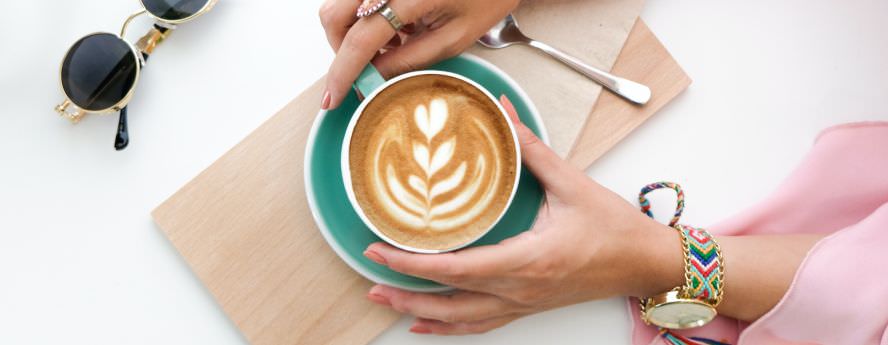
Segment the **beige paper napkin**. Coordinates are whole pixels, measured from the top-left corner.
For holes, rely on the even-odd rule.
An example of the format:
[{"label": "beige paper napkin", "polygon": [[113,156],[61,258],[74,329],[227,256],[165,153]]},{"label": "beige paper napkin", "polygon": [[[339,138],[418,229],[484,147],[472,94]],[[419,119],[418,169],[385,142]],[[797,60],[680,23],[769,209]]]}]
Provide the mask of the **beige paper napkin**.
[{"label": "beige paper napkin", "polygon": [[[644,0],[524,0],[515,15],[521,29],[527,36],[549,44],[595,67],[608,71],[612,68],[644,4]],[[542,52],[528,46],[516,46],[495,50],[477,46],[469,51],[486,59],[501,68],[519,83],[531,97],[542,115],[551,139],[551,146],[561,157],[566,157],[579,135],[589,113],[602,91],[601,86]]]}]

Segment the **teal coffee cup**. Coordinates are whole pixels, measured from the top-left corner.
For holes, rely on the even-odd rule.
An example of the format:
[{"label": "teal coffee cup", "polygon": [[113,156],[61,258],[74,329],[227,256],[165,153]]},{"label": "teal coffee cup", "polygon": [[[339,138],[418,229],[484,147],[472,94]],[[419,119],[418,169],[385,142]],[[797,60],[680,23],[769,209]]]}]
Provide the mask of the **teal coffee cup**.
[{"label": "teal coffee cup", "polygon": [[[488,233],[506,213],[518,188],[521,170],[521,153],[514,125],[498,99],[485,88],[467,77],[451,72],[436,70],[425,70],[406,73],[386,81],[372,65],[368,65],[354,84],[357,91],[365,97],[353,114],[346,131],[341,152],[341,164],[343,181],[350,204],[367,227],[387,243],[407,251],[431,254],[457,250],[473,243]],[[426,135],[426,142],[398,137],[380,144],[375,157],[363,157],[361,161],[375,160],[373,169],[358,168],[374,177],[365,189],[375,191],[372,205],[362,204],[362,199],[357,197],[350,164],[352,154],[365,154],[369,151],[359,144],[357,148],[351,146],[358,124],[365,115],[368,106],[381,94],[389,101],[399,102],[399,98],[411,92],[418,79],[430,79],[458,86],[461,91],[484,98],[496,107],[496,111],[483,112],[483,117],[500,117],[494,122],[508,126],[508,135],[479,136],[478,140],[458,140],[454,137],[442,143],[444,127],[477,126],[473,121],[458,122],[447,118],[457,112],[441,98],[433,99],[430,104],[419,104],[415,110],[407,109],[403,114],[410,119],[408,128],[418,129]],[[426,169],[409,175],[408,183],[402,183],[391,165],[386,177],[380,162],[384,146],[389,149],[395,142],[414,153],[400,152],[405,156],[414,158],[398,165],[401,170],[428,163]],[[412,221],[414,227],[410,237],[402,236],[401,240],[387,233],[368,215],[372,212],[387,213],[398,220],[404,229]],[[461,162],[451,153],[456,150],[470,150],[485,146],[493,148],[508,145],[512,149],[500,151],[484,165],[469,159]],[[463,168],[472,163],[475,169],[454,171],[452,179],[445,178],[432,182],[432,175],[448,175],[433,169],[459,166]],[[384,131],[374,127],[365,129],[397,136],[404,135],[408,130]],[[486,227],[480,228],[471,221],[481,215],[486,216]],[[504,177],[501,171],[514,172],[509,184],[499,185]],[[436,197],[434,193],[449,185],[456,190]],[[447,241],[429,245],[429,241],[438,236],[449,237]],[[489,181],[471,173],[493,176]],[[420,191],[425,193],[425,199],[415,197]],[[435,202],[443,196],[450,198],[444,202]],[[446,229],[439,231],[433,230],[439,224]],[[421,236],[430,236],[418,241],[412,241]],[[404,82],[411,86],[396,87]],[[405,109],[399,104],[391,108]],[[512,167],[502,167],[508,161]],[[470,228],[472,232],[458,233]],[[460,187],[466,187],[464,191],[459,191]]]},{"label": "teal coffee cup", "polygon": [[[439,283],[403,274],[369,260],[362,254],[370,244],[386,240],[374,232],[359,215],[349,198],[342,172],[342,156],[348,127],[362,102],[356,92],[351,92],[338,108],[320,111],[314,121],[304,150],[303,180],[307,203],[319,231],[330,247],[348,266],[371,281],[407,290],[425,292],[445,291],[451,288]],[[506,95],[515,107],[522,122],[547,144],[548,138],[541,116],[530,98],[515,81],[491,63],[470,54],[465,54],[430,65],[429,70],[442,71],[460,75],[482,86],[493,95]],[[495,226],[479,239],[467,246],[471,247],[495,244],[505,239],[515,236],[532,227],[544,198],[544,191],[533,175],[522,166],[517,189],[506,212]],[[369,96],[377,88],[372,86],[364,88],[364,94]],[[377,86],[387,82],[379,78]]]}]

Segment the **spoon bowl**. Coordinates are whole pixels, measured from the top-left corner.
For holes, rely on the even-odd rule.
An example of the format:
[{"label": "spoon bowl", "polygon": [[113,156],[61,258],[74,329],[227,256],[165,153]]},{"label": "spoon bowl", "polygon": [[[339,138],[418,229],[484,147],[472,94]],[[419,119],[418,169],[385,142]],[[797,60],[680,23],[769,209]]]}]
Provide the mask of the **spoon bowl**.
[{"label": "spoon bowl", "polygon": [[499,22],[493,27],[483,36],[477,41],[482,45],[486,47],[496,49],[508,47],[517,44],[531,40],[521,32],[513,16],[510,13],[508,16]]}]

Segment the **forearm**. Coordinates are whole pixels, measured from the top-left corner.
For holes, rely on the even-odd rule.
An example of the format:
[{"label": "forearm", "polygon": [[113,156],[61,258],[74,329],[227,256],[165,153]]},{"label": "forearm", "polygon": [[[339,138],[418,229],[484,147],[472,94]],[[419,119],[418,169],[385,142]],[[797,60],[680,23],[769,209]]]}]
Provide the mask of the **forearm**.
[{"label": "forearm", "polygon": [[725,236],[716,237],[725,259],[725,291],[724,298],[718,309],[721,314],[745,321],[754,321],[772,309],[786,293],[801,263],[814,244],[826,235],[800,235]]},{"label": "forearm", "polygon": [[[786,293],[803,259],[816,242],[826,235],[807,235],[720,236],[716,236],[716,241],[720,244],[725,266],[725,291],[723,299],[718,308],[719,314],[745,321],[754,321],[774,307]],[[677,232],[668,228],[660,227],[655,237],[652,233],[642,242],[648,250],[646,257],[649,266],[643,270],[650,279],[646,280],[642,286],[634,288],[637,295],[648,296],[666,291],[672,288],[683,284],[684,265],[680,239]]]}]

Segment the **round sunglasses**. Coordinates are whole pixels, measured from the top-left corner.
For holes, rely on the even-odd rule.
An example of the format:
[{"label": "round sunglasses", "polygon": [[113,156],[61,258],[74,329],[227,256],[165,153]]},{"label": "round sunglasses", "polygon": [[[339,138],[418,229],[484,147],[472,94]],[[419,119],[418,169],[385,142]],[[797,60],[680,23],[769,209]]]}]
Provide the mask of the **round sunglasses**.
[{"label": "round sunglasses", "polygon": [[[165,39],[177,25],[191,20],[209,11],[218,0],[141,0],[142,10],[128,17],[124,23],[119,34],[100,32],[89,34],[76,41],[67,52],[61,64],[60,75],[61,87],[66,99],[54,109],[60,114],[74,123],[79,122],[87,113],[102,114],[119,112],[119,121],[114,146],[118,151],[126,148],[129,142],[127,119],[127,105],[133,96],[141,71],[155,47]],[[129,23],[141,14],[147,14],[157,20],[150,31],[138,40],[134,45],[124,39]]]}]

